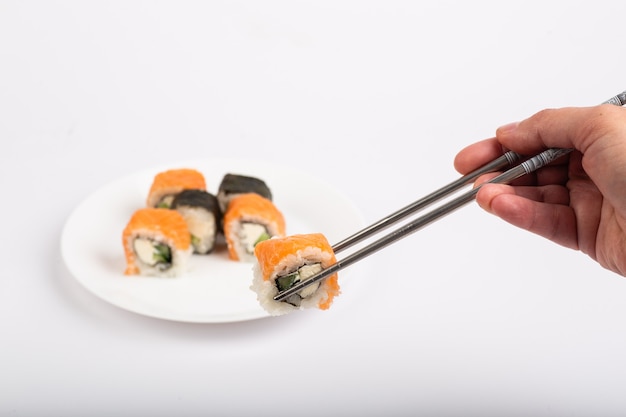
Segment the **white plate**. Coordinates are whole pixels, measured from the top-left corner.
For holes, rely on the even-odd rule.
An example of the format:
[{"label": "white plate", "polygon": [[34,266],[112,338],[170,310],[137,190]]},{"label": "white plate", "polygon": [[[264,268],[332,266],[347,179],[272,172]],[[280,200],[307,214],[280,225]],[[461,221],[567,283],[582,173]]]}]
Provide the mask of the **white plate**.
[{"label": "white plate", "polygon": [[[349,201],[333,188],[299,171],[282,167],[273,167],[263,161],[229,160],[200,160],[180,162],[140,172],[113,182],[99,189],[82,202],[72,213],[65,224],[61,238],[62,256],[71,274],[88,290],[102,299],[118,307],[144,315],[169,320],[200,323],[221,323],[256,319],[269,316],[260,306],[255,295],[249,288],[252,278],[252,264],[229,261],[225,247],[220,247],[216,252],[206,255],[192,255],[187,274],[174,278],[160,278],[124,275],[125,263],[122,242],[122,231],[135,210],[144,206],[148,190],[155,174],[165,169],[180,168],[195,168],[204,174],[208,190],[215,194],[224,173],[234,173],[253,176],[263,179],[272,191],[274,202],[284,215],[288,234],[319,232],[325,234],[332,245],[362,228],[363,224],[361,215]],[[344,279],[346,273],[342,272],[340,279]]]}]

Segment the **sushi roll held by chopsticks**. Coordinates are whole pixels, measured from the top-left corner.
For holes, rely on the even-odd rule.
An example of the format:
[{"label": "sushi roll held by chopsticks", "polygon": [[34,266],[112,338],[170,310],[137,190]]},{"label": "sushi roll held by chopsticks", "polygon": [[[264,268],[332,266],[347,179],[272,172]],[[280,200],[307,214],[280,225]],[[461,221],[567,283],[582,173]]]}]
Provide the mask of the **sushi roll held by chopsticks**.
[{"label": "sushi roll held by chopsticks", "polygon": [[280,315],[304,308],[317,308],[323,310],[328,309],[332,303],[335,296],[339,295],[340,291],[337,273],[333,274],[321,281],[304,288],[299,292],[290,296],[283,301],[275,301],[274,296],[298,283],[317,274],[337,262],[332,248],[323,234],[319,233],[294,235],[281,238],[275,238],[258,243],[255,248],[256,261],[253,267],[253,282],[250,288],[257,294],[257,299],[263,308],[272,315]]},{"label": "sushi roll held by chopsticks", "polygon": [[223,217],[224,236],[226,240],[229,258],[234,261],[251,262],[255,261],[254,248],[258,243],[276,236],[281,237],[285,235],[286,226],[284,217],[280,210],[269,200],[255,193],[245,193],[232,198]]},{"label": "sushi roll held by chopsticks", "polygon": [[188,261],[192,253],[191,239],[187,224],[181,214],[174,210],[154,208],[144,208],[136,211],[131,217],[122,234],[122,239],[126,261],[125,275],[142,275],[162,277],[172,277],[181,275],[186,270]]}]

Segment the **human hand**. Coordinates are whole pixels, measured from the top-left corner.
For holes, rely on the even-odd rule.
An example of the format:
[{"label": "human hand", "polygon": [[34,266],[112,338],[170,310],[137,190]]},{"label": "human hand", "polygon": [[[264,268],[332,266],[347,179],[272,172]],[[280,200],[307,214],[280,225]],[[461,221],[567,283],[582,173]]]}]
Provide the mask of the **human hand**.
[{"label": "human hand", "polygon": [[[455,168],[463,175],[498,157],[508,149],[524,155],[534,155],[548,148],[574,148],[573,152],[555,163],[517,180],[510,185],[496,184],[483,184],[476,196],[477,203],[487,211],[516,226],[544,237],[566,247],[582,251],[607,269],[626,276],[626,108],[606,104],[599,106],[543,110],[521,122],[507,125],[497,129],[495,137],[468,146],[457,154],[454,162]],[[479,178],[476,184],[482,184],[495,174]]]}]

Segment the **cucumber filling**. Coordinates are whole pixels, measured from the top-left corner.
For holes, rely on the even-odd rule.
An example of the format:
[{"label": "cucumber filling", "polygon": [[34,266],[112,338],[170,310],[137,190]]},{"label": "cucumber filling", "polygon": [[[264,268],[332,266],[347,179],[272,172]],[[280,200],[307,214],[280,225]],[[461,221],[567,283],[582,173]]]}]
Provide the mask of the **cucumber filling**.
[{"label": "cucumber filling", "polygon": [[300,276],[297,272],[287,275],[276,278],[276,286],[280,292],[290,289],[292,287],[296,284],[300,282]]},{"label": "cucumber filling", "polygon": [[164,195],[156,205],[155,208],[163,208],[167,209],[171,208],[172,203],[175,197],[175,195]]},{"label": "cucumber filling", "polygon": [[172,257],[171,248],[166,244],[145,238],[136,238],[133,243],[134,250],[139,260],[146,265],[154,267],[160,270],[166,270],[172,266]]},{"label": "cucumber filling", "polygon": [[249,222],[241,222],[241,228],[239,232],[239,237],[241,244],[242,249],[248,254],[254,254],[254,247],[261,241],[269,239],[271,236],[265,226],[260,224]]},{"label": "cucumber filling", "polygon": [[267,240],[271,238],[270,234],[266,232],[260,235],[255,242],[254,245],[255,246],[259,243],[265,240]]},{"label": "cucumber filling", "polygon": [[212,250],[216,232],[216,221],[214,215],[203,208],[193,207],[181,205],[175,208],[184,218],[190,231],[191,243],[195,253],[206,254]]},{"label": "cucumber filling", "polygon": [[[322,271],[322,267],[320,263],[315,263],[301,266],[297,270],[276,278],[275,284],[279,292],[281,292],[291,288],[299,282],[305,281]],[[299,307],[302,300],[311,296],[316,292],[320,285],[320,281],[316,283],[308,286],[297,293],[288,297],[283,301]]]}]

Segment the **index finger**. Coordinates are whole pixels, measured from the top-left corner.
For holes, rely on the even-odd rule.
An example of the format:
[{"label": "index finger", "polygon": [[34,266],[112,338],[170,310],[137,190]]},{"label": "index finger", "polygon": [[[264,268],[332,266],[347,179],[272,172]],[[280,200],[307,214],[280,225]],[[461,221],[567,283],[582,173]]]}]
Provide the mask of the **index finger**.
[{"label": "index finger", "polygon": [[498,142],[496,138],[490,138],[474,143],[464,148],[455,156],[454,163],[455,170],[464,175],[476,169],[501,156],[504,152],[502,145]]},{"label": "index finger", "polygon": [[496,137],[499,142],[513,151],[527,155],[534,154],[548,148],[574,148],[585,154],[594,143],[601,139],[604,140],[621,141],[621,136],[611,135],[611,132],[624,131],[623,119],[626,115],[626,109],[613,105],[605,104],[591,107],[574,107],[542,110],[529,118],[517,123],[502,126],[496,130]]}]

